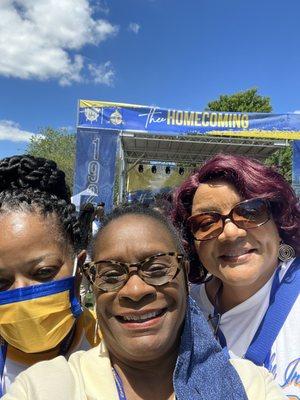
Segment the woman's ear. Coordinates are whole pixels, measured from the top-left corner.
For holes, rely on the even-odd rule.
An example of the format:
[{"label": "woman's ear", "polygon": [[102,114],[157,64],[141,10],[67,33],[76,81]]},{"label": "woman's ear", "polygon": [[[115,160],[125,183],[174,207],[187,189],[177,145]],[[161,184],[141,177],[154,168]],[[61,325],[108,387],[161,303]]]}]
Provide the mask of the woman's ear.
[{"label": "woman's ear", "polygon": [[80,271],[85,261],[87,254],[86,250],[82,250],[77,256],[78,271],[79,269]]}]

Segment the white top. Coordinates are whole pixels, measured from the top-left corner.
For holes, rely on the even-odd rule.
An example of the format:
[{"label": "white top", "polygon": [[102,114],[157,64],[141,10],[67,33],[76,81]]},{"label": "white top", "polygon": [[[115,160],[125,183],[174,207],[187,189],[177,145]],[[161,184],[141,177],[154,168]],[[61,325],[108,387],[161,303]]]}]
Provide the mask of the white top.
[{"label": "white top", "polygon": [[[28,365],[25,365],[21,363],[14,361],[8,358],[6,358],[3,375],[3,389],[5,394],[8,388],[12,383],[15,379],[17,375],[28,368]],[[72,350],[71,354],[69,354],[65,357],[67,358],[74,352],[81,350],[89,350],[91,347],[83,331],[81,338],[79,342]]]},{"label": "white top", "polygon": [[[300,399],[300,295],[298,297],[292,308],[271,349],[270,365],[266,366],[274,375],[278,383],[283,387],[285,394],[291,396],[291,398]],[[244,357],[247,350],[268,308],[271,289],[275,273],[270,279],[259,291],[242,303],[233,308],[222,315],[220,321],[220,328],[226,339],[228,349],[232,357]],[[207,319],[214,313],[214,308],[207,296],[204,284],[191,286],[191,295],[197,303]],[[284,263],[280,266],[279,280],[280,282],[293,261],[291,261]]]},{"label": "white top", "polygon": [[[10,387],[8,392],[3,398],[3,400],[102,400],[119,400],[118,392],[116,386],[109,355],[102,340],[99,347],[93,349],[87,352],[78,352],[73,354],[68,361],[62,357],[58,357],[49,361],[38,363],[19,375],[14,384]],[[257,367],[252,363],[246,360],[236,359],[231,359],[231,363],[238,373],[246,392],[248,400],[282,400],[285,398],[280,388],[274,382],[270,374],[262,367]]]}]

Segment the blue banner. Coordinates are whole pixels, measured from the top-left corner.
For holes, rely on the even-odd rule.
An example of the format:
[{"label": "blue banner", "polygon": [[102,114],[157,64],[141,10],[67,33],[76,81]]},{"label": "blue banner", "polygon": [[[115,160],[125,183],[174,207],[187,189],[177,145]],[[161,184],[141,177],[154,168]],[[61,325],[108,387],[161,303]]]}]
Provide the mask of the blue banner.
[{"label": "blue banner", "polygon": [[226,136],[231,135],[250,137],[296,139],[300,139],[300,114],[239,113],[198,111],[187,111],[171,109],[163,109],[156,107],[96,101],[80,100],[78,114],[78,127],[94,128],[153,133],[166,133],[167,135],[198,134],[222,135]]},{"label": "blue banner", "polygon": [[112,131],[77,129],[76,160],[73,197],[78,199],[75,204],[79,205],[85,202],[91,202],[95,205],[100,202],[105,202],[105,210],[110,210],[113,205],[113,199],[115,171],[115,165],[117,149],[118,131]]},{"label": "blue banner", "polygon": [[[300,114],[238,113],[198,111],[187,111],[130,104],[84,100],[80,100],[78,108],[76,162],[74,185],[74,201],[78,206],[84,202],[91,202],[95,204],[101,201],[105,203],[105,209],[110,210],[113,205],[113,194],[118,136],[121,131],[144,132],[151,134],[170,136],[208,134],[208,135],[294,140],[293,173],[293,183],[296,190],[300,194]],[[129,197],[150,201],[150,194],[133,190]]]},{"label": "blue banner", "polygon": [[293,174],[293,178],[292,176],[293,182],[293,187],[299,198],[300,196],[300,141],[294,141],[293,144],[293,169],[292,167]]}]

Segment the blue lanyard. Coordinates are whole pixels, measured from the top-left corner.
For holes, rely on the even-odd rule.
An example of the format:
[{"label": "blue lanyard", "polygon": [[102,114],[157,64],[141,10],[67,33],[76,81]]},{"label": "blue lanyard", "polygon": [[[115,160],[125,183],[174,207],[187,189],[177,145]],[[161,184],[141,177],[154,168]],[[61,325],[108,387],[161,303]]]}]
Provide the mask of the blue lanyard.
[{"label": "blue lanyard", "polygon": [[113,367],[112,369],[117,389],[119,398],[119,400],[127,400],[125,393],[124,387],[121,379],[119,375],[115,369]]},{"label": "blue lanyard", "polygon": [[[227,347],[227,344],[226,339],[223,333],[220,328],[221,319],[222,315],[218,310],[218,302],[217,300],[219,296],[222,285],[221,285],[218,290],[216,296],[216,300],[215,302],[216,304],[214,308],[214,317],[209,319],[211,321],[213,320],[218,321],[214,324],[213,322],[215,336],[216,336],[219,342],[222,347],[223,348]],[[275,295],[280,285],[279,275],[280,269],[281,268],[278,268],[274,277],[272,284],[270,295],[270,299],[269,303],[271,304],[274,300]]]},{"label": "blue lanyard", "polygon": [[[272,346],[280,330],[283,325],[288,314],[296,299],[299,294],[300,271],[299,266],[299,259],[296,259],[289,268],[281,283],[279,279],[280,268],[277,269],[272,284],[270,295],[269,306],[267,311],[245,354],[244,358],[251,360],[257,365],[263,365],[267,360]],[[215,334],[219,340],[222,347],[226,347],[226,339],[219,326],[221,316],[218,312],[217,307],[214,308],[214,316],[217,316],[219,321]]]},{"label": "blue lanyard", "polygon": [[7,351],[7,344],[5,343],[3,344],[1,344],[0,357],[0,376],[1,380],[0,389],[0,398],[3,396],[4,392],[4,385],[3,378],[5,363]]},{"label": "blue lanyard", "polygon": [[217,339],[222,347],[222,348],[226,348],[227,346],[226,339],[223,333],[220,328],[221,319],[222,315],[218,310],[219,303],[218,300],[222,290],[222,286],[221,284],[217,291],[216,296],[214,311],[213,317],[210,317],[210,320],[214,328],[214,334]]},{"label": "blue lanyard", "polygon": [[290,311],[298,297],[300,292],[300,259],[295,259],[285,274],[281,282],[279,282],[279,276],[275,276],[272,287],[270,299],[269,307],[245,355],[246,358],[252,361],[257,365],[265,365],[268,363],[271,349],[273,344],[281,329]]}]

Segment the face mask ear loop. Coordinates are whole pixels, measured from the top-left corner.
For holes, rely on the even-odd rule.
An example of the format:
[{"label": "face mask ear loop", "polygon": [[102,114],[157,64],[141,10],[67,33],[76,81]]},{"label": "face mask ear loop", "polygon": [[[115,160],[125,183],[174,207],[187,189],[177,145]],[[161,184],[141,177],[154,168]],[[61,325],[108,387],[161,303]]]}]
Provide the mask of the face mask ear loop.
[{"label": "face mask ear loop", "polygon": [[94,344],[96,345],[98,343],[99,339],[99,325],[97,313],[96,305],[94,305],[94,311],[96,318],[94,334]]},{"label": "face mask ear loop", "polygon": [[96,345],[98,343],[99,339],[99,324],[97,318],[96,321],[95,325],[94,338],[94,344]]},{"label": "face mask ear loop", "polygon": [[78,260],[77,255],[74,261],[72,276],[73,278],[76,274],[78,265]]}]

